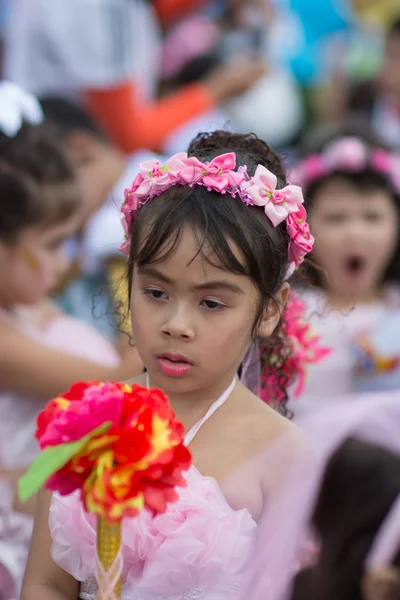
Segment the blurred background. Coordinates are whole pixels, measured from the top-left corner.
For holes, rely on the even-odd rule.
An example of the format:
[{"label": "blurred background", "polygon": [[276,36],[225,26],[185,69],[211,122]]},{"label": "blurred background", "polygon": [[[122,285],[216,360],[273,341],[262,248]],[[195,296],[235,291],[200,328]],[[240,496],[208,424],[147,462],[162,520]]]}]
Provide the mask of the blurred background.
[{"label": "blurred background", "polygon": [[[0,529],[0,600],[17,598],[31,533],[33,506],[20,506],[15,495],[16,482],[37,451],[33,436],[37,414],[46,402],[77,380],[126,380],[143,371],[143,364],[130,340],[125,277],[126,263],[117,250],[124,238],[118,209],[141,161],[185,151],[196,133],[222,128],[241,133],[253,132],[283,155],[289,172],[296,172],[305,192],[310,225],[317,242],[312,257],[315,271],[293,282],[308,306],[308,319],[324,347],[329,348],[330,357],[311,366],[297,400],[292,387],[285,401],[296,421],[334,402],[346,405],[372,391],[381,394],[400,389],[400,54],[400,0],[0,0],[0,76],[38,97],[46,125],[24,126],[9,136],[4,128],[9,106],[0,102],[0,198],[0,405],[9,420],[0,422],[0,513],[3,518]],[[64,221],[48,232],[46,260],[64,258],[51,266],[55,274],[40,286],[42,238],[29,239],[29,227],[43,225],[32,218],[31,205],[51,212],[58,203]],[[9,257],[18,253],[19,272]]]}]

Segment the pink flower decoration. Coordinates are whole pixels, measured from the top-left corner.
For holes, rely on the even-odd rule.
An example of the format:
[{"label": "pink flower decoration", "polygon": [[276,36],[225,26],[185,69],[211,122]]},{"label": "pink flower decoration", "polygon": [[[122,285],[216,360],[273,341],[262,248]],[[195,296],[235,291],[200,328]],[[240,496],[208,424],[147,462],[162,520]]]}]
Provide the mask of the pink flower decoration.
[{"label": "pink flower decoration", "polygon": [[179,176],[184,183],[191,185],[196,184],[203,185],[210,190],[212,189],[220,193],[224,193],[228,191],[233,194],[239,191],[234,188],[238,188],[245,178],[244,174],[233,171],[236,165],[236,157],[235,153],[228,153],[218,156],[208,163],[203,163],[195,157],[190,157],[185,160],[186,168],[180,171]]},{"label": "pink flower decoration", "polygon": [[143,179],[143,181],[135,191],[135,194],[140,198],[146,198],[151,193],[154,195],[167,189],[177,181],[177,174],[185,165],[183,161],[187,158],[187,153],[178,153],[170,158],[164,166],[157,160],[152,160],[146,161],[140,164],[140,173]]},{"label": "pink flower decoration", "polygon": [[[275,227],[294,213],[298,212],[304,200],[300,186],[290,184],[281,189],[276,190],[277,182],[276,176],[262,165],[257,167],[254,177],[249,177],[246,166],[239,167],[236,171],[236,156],[233,151],[215,157],[212,161],[203,163],[195,157],[187,157],[186,153],[175,154],[163,167],[158,160],[146,161],[140,165],[140,170],[131,187],[125,191],[125,200],[122,207],[125,240],[119,248],[125,254],[129,254],[130,244],[130,227],[139,209],[149,200],[175,185],[199,185],[222,194],[228,193],[234,197],[238,196],[247,205],[262,206],[266,215]],[[304,256],[312,247],[313,239],[308,230],[304,225],[301,230],[296,229],[289,253],[291,263],[288,268],[288,274],[299,264]],[[296,226],[292,222],[292,229]]]},{"label": "pink flower decoration", "polygon": [[78,440],[99,426],[108,421],[116,425],[119,421],[121,415],[124,393],[111,383],[106,383],[102,388],[100,396],[97,384],[85,391],[83,397],[86,402],[71,402],[69,406],[64,410],[60,410],[57,415],[50,423],[39,440],[41,449],[47,447]]},{"label": "pink flower decoration", "polygon": [[332,143],[324,152],[323,155],[326,162],[332,169],[344,169],[347,171],[359,171],[367,164],[368,154],[366,146],[357,138],[348,137]]},{"label": "pink flower decoration", "polygon": [[[320,345],[320,336],[312,334],[311,326],[305,318],[305,306],[297,294],[292,291],[283,313],[282,332],[285,339],[285,348],[272,357],[282,361],[280,370],[285,380],[285,388],[295,384],[294,397],[299,397],[304,389],[308,365],[319,362],[331,353],[331,349]],[[262,387],[261,398],[267,403],[278,404],[285,399],[285,392],[282,388],[282,381],[279,376],[273,359],[271,364],[267,366],[261,374],[262,380]]]},{"label": "pink flower decoration", "polygon": [[287,231],[291,239],[289,247],[289,255],[288,257],[289,263],[293,263],[297,266],[299,266],[303,260],[305,255],[311,252],[314,244],[314,239],[310,232],[308,223],[306,222],[307,214],[304,206],[300,206],[298,212],[289,215],[287,219]]},{"label": "pink flower decoration", "polygon": [[327,171],[326,166],[322,157],[316,154],[313,154],[306,158],[291,171],[290,176],[290,182],[298,185],[303,186],[310,180],[318,179],[325,175]]},{"label": "pink flower decoration", "polygon": [[134,212],[138,210],[141,204],[140,199],[140,195],[137,195],[137,190],[143,185],[144,179],[140,172],[138,173],[133,182],[131,186],[125,190],[124,195],[124,202],[122,206],[122,211],[129,223],[129,219],[132,211]]},{"label": "pink flower decoration", "polygon": [[262,165],[259,165],[252,180],[252,184],[247,188],[246,193],[251,199],[254,205],[264,207],[265,213],[275,227],[287,218],[289,214],[296,212],[300,206],[304,201],[303,195],[300,187],[296,185],[289,185],[280,190],[276,190],[277,180],[276,176]]},{"label": "pink flower decoration", "polygon": [[371,164],[374,169],[382,173],[388,173],[390,169],[391,157],[387,152],[382,149],[378,149],[373,152],[371,159]]}]

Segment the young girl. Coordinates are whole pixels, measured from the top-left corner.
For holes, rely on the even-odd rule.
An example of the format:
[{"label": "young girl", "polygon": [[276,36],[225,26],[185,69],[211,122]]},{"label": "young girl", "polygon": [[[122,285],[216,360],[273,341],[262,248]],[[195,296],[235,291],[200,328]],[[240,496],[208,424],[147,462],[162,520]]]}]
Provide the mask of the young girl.
[{"label": "young girl", "polygon": [[[281,598],[294,568],[307,496],[305,491],[310,457],[308,447],[297,428],[256,397],[237,380],[238,369],[254,338],[263,339],[275,357],[280,356],[277,344],[280,315],[289,291],[287,278],[313,243],[306,223],[301,188],[286,185],[285,173],[279,157],[257,137],[218,132],[199,135],[190,146],[189,157],[182,153],[171,158],[164,167],[156,161],[145,162],[129,190],[123,208],[127,233],[125,250],[129,249],[128,276],[134,341],[148,372],[137,383],[164,389],[179,420],[183,421],[194,464],[187,474],[187,487],[180,492],[180,498],[166,513],[152,520],[148,512],[124,521],[124,597],[136,600],[263,598]],[[22,595],[23,600],[95,598],[95,521],[82,510],[78,496],[63,497],[41,495]],[[263,556],[262,564],[249,562],[247,573],[242,572],[251,548],[255,557]]]},{"label": "young girl", "polygon": [[14,497],[15,484],[21,473],[28,466],[37,450],[33,437],[37,415],[47,401],[77,379],[99,379],[129,377],[136,371],[132,355],[122,361],[112,345],[88,326],[59,312],[46,298],[67,264],[63,254],[64,243],[74,232],[79,222],[81,201],[70,166],[59,148],[56,134],[41,122],[40,108],[34,98],[11,85],[2,82],[0,86],[0,185],[1,203],[0,226],[0,404],[2,417],[0,424],[0,500],[2,517],[0,525],[0,563],[6,566],[11,578],[16,582],[21,579],[28,548],[32,519],[12,512],[13,508],[31,514],[33,505],[20,506]]},{"label": "young girl", "polygon": [[311,438],[324,448],[323,462],[327,461],[312,521],[320,543],[320,554],[315,566],[303,572],[297,577],[293,600],[398,600],[400,596],[400,445],[398,431],[400,398],[398,393],[380,398],[373,397],[366,403],[350,405],[346,409],[335,407],[325,415],[310,416],[303,424]]},{"label": "young girl", "polygon": [[[398,168],[400,157],[392,154],[383,148],[355,137],[340,137],[324,144],[320,152],[309,155],[293,170],[290,180],[304,185],[310,216],[310,224],[317,239],[313,255],[314,266],[309,269],[309,278],[314,285],[314,290],[305,294],[303,299],[309,304],[309,315],[315,332],[321,334],[321,343],[333,349],[330,357],[318,364],[310,367],[308,382],[303,397],[294,410],[298,413],[304,411],[308,405],[323,406],[330,397],[368,389],[398,388],[399,377],[395,378],[396,356],[400,356],[400,346],[392,343],[400,334],[398,309],[400,305],[399,236],[400,182]],[[390,319],[389,328],[385,324],[385,318]]]}]

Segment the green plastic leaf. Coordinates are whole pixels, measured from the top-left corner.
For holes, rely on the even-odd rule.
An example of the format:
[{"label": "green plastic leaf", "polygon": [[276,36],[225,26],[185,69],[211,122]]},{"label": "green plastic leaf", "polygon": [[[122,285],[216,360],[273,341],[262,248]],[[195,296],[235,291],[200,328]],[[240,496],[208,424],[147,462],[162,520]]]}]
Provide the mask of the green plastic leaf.
[{"label": "green plastic leaf", "polygon": [[20,479],[18,483],[19,498],[23,503],[40,490],[49,478],[63,467],[93,438],[106,432],[111,426],[112,422],[106,422],[89,433],[79,440],[55,446],[50,446],[44,449],[35,460],[27,471]]}]

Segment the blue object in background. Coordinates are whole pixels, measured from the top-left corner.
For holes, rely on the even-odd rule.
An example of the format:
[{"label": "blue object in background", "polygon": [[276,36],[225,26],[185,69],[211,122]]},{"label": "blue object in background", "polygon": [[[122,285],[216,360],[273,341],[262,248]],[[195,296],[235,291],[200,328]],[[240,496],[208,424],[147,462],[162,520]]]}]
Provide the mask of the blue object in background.
[{"label": "blue object in background", "polygon": [[352,14],[344,0],[288,0],[287,9],[296,16],[298,24],[301,29],[301,41],[296,50],[296,54],[290,59],[290,65],[295,76],[302,84],[309,84],[319,79],[326,69],[326,53],[324,49],[327,39],[336,34],[350,30],[352,23]]}]

